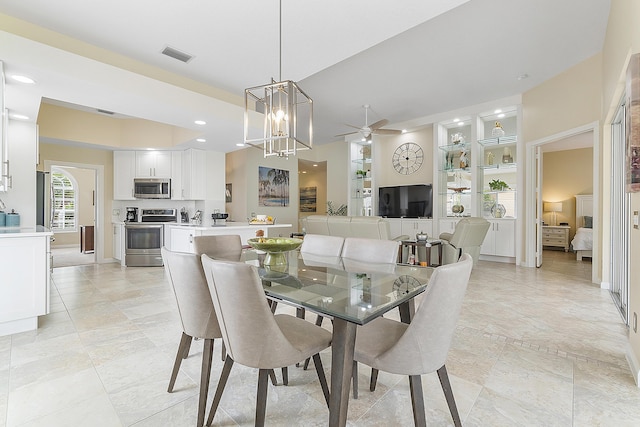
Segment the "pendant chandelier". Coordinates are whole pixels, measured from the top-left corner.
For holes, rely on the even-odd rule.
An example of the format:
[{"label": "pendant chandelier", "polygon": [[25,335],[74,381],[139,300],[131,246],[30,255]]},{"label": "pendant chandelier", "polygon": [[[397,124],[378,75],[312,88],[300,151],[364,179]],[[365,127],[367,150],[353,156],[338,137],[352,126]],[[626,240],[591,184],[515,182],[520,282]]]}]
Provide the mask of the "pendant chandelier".
[{"label": "pendant chandelier", "polygon": [[[244,143],[263,150],[265,158],[270,156],[287,157],[291,155],[296,155],[297,150],[311,149],[313,137],[313,100],[292,80],[282,80],[282,0],[279,1],[279,81],[272,80],[269,84],[245,89],[244,132]],[[262,128],[258,131],[254,130],[259,126],[250,127],[250,121],[254,123],[257,115],[262,121]]]}]

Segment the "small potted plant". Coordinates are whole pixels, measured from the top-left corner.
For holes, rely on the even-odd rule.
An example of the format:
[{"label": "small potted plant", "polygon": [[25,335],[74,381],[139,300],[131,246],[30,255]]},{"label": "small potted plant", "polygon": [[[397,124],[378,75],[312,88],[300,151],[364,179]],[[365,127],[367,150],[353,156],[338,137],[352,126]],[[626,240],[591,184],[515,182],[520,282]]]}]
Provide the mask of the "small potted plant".
[{"label": "small potted plant", "polygon": [[507,183],[503,181],[498,179],[495,179],[489,182],[489,186],[492,191],[504,191],[510,189],[510,188]]},{"label": "small potted plant", "polygon": [[363,178],[365,177],[367,172],[364,170],[356,170],[356,174],[357,178]]}]

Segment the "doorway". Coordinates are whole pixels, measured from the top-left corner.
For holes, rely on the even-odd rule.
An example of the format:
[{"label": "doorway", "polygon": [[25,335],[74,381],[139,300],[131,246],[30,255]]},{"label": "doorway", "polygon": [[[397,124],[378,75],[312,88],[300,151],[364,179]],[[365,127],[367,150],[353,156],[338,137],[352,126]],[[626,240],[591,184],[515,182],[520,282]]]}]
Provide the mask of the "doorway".
[{"label": "doorway", "polygon": [[[299,196],[300,200],[298,218],[299,222],[303,218],[309,215],[325,215],[327,211],[327,161],[314,161],[298,159],[299,187]],[[302,232],[300,226],[298,232]]]},{"label": "doorway", "polygon": [[47,184],[44,196],[44,215],[46,227],[50,228],[54,233],[54,240],[51,245],[53,260],[53,268],[61,267],[92,264],[99,262],[103,257],[104,232],[101,228],[102,221],[101,216],[103,177],[103,165],[78,164],[56,161],[45,161],[46,177]]},{"label": "doorway", "polygon": [[[550,226],[551,222],[560,229],[555,232],[561,233],[563,227],[568,227],[570,233],[568,237],[569,244],[575,231],[580,225],[576,218],[575,195],[593,192],[593,237],[598,235],[598,212],[599,200],[598,189],[599,129],[597,121],[588,125],[566,131],[531,143],[527,145],[527,217],[532,219],[526,223],[526,254],[525,265],[529,267],[544,265],[544,256],[547,251],[542,248],[544,225]],[[564,182],[557,186],[559,191],[555,194],[548,192],[548,185],[545,193],[544,154],[543,153],[564,152],[563,163],[555,167],[569,172],[587,168],[591,171],[591,183],[574,182],[571,186]],[[566,255],[551,253],[547,268],[556,261],[556,267],[563,262],[571,262],[571,266],[583,270],[585,275],[592,283],[599,283],[597,262],[599,254],[598,237],[593,239],[592,263],[574,264],[578,260],[575,253],[562,251]],[[581,150],[587,147],[592,147],[591,155],[585,159],[583,154],[581,160],[571,161],[571,150]],[[547,201],[547,213],[543,208]],[[551,255],[557,255],[555,261]]]}]

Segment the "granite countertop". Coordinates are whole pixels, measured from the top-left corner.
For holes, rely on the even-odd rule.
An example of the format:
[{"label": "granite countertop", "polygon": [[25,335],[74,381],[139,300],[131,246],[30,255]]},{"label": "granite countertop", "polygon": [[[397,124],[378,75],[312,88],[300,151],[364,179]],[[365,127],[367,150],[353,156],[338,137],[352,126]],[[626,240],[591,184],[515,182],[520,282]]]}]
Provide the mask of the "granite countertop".
[{"label": "granite countertop", "polygon": [[227,221],[225,224],[213,226],[199,225],[187,223],[167,223],[166,226],[179,227],[188,227],[193,228],[199,230],[207,230],[223,228],[230,229],[244,229],[249,228],[253,229],[266,228],[291,227],[291,224],[250,224],[247,222],[233,222]]}]

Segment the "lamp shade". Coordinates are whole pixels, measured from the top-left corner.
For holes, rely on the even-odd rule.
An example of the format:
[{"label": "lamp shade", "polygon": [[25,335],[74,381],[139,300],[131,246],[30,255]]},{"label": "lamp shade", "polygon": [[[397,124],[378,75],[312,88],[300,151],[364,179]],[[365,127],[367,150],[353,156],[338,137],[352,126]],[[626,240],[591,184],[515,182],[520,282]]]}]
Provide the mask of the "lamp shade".
[{"label": "lamp shade", "polygon": [[562,210],[562,203],[560,202],[545,202],[543,205],[543,210],[546,212],[561,212]]}]

